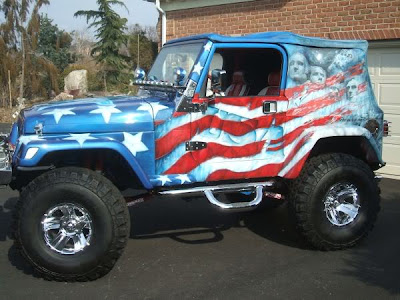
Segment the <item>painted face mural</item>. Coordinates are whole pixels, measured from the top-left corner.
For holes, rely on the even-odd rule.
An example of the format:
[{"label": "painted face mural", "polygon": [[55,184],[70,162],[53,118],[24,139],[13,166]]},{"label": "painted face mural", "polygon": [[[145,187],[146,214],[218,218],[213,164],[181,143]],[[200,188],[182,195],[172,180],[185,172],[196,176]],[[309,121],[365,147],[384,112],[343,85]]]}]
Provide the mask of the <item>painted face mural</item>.
[{"label": "painted face mural", "polygon": [[310,80],[313,84],[314,83],[324,84],[326,79],[326,72],[322,67],[316,66],[311,66],[310,69]]},{"label": "painted face mural", "polygon": [[347,83],[346,88],[347,96],[349,100],[352,100],[358,93],[358,87],[359,83],[356,79],[352,79]]},{"label": "painted face mural", "polygon": [[302,53],[298,52],[294,54],[293,54],[291,58],[289,60],[289,69],[288,74],[289,76],[294,82],[299,83],[304,83],[307,79],[307,75],[309,71],[309,67],[308,62],[306,58]]}]

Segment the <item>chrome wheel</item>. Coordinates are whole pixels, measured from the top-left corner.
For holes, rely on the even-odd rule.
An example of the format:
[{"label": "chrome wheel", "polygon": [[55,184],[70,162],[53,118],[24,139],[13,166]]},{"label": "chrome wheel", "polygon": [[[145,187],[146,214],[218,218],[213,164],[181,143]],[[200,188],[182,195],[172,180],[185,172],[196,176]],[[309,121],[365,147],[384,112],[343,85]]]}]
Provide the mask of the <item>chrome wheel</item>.
[{"label": "chrome wheel", "polygon": [[347,183],[337,183],[330,188],[325,197],[324,202],[325,207],[324,210],[328,219],[333,225],[340,226],[344,226],[349,224],[353,222],[357,216],[359,212],[360,206],[359,199],[359,195],[357,189],[353,184]]},{"label": "chrome wheel", "polygon": [[57,252],[63,254],[75,254],[83,250],[88,246],[89,246],[92,235],[92,229],[93,227],[90,215],[86,209],[75,204],[69,203],[60,204],[48,210],[44,215],[41,222],[45,242],[48,247]]}]

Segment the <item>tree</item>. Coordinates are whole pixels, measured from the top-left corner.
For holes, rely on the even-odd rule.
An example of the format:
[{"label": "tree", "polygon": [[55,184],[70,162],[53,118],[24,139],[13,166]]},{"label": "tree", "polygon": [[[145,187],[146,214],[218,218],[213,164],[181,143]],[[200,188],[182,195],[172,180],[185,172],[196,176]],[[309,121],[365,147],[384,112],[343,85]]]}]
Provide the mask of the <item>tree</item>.
[{"label": "tree", "polygon": [[22,56],[21,67],[20,97],[22,100],[23,96],[24,83],[25,67],[25,38],[26,30],[24,27],[24,23],[26,22],[29,11],[29,7],[31,3],[31,0],[5,0],[2,6],[6,22],[2,24],[2,35],[6,44],[12,49],[17,49],[18,42],[20,44]]},{"label": "tree", "polygon": [[0,97],[2,101],[2,106],[5,107],[10,103],[10,96],[12,100],[18,92],[14,84],[10,84],[10,82],[15,82],[18,75],[18,64],[16,63],[17,59],[17,55],[16,51],[10,50],[7,45],[1,34],[0,37]]},{"label": "tree", "polygon": [[40,19],[39,44],[38,45],[37,52],[42,55],[49,60],[57,67],[60,72],[62,72],[68,64],[75,62],[75,57],[71,54],[70,50],[72,42],[72,37],[68,33],[64,31],[59,29],[57,25],[53,25],[53,20],[49,19],[46,15],[42,15]]},{"label": "tree", "polygon": [[72,43],[71,47],[73,52],[77,57],[77,59],[83,60],[90,57],[91,50],[94,44],[92,37],[86,30],[75,30],[71,32],[72,39]]},{"label": "tree", "polygon": [[127,36],[125,33],[127,20],[126,18],[122,18],[112,9],[111,5],[119,5],[127,9],[125,5],[122,1],[114,0],[97,0],[98,10],[78,11],[74,14],[75,17],[82,16],[86,17],[87,24],[88,23],[93,20],[89,27],[97,28],[95,36],[97,40],[91,52],[92,55],[95,56],[97,63],[101,65],[104,73],[104,78],[105,90],[107,90],[107,82],[116,83],[122,80],[123,72],[127,65],[126,63],[127,57],[120,53],[121,46],[127,44]]},{"label": "tree", "polygon": [[153,63],[156,56],[158,52],[158,42],[151,39],[155,37],[154,36],[151,30],[151,27],[146,27],[144,28],[137,24],[136,24],[128,29],[129,39],[128,51],[133,65],[133,69],[139,67],[143,69],[148,72]]},{"label": "tree", "polygon": [[17,45],[21,40],[21,34],[23,27],[24,23],[26,22],[29,11],[29,7],[32,0],[6,0],[1,4],[1,9],[4,14],[5,22],[1,26],[1,34],[2,38],[7,46],[11,49],[17,49]]},{"label": "tree", "polygon": [[5,18],[5,22],[1,26],[1,35],[4,43],[9,51],[17,52],[19,49],[21,57],[20,60],[21,65],[19,95],[22,102],[24,95],[26,68],[30,77],[30,84],[33,89],[38,88],[37,83],[39,79],[35,77],[37,74],[28,68],[40,65],[46,68],[48,72],[54,73],[51,65],[47,65],[43,60],[36,61],[34,57],[38,42],[39,22],[40,18],[39,11],[42,6],[49,4],[49,0],[5,0],[2,4],[1,8]]}]

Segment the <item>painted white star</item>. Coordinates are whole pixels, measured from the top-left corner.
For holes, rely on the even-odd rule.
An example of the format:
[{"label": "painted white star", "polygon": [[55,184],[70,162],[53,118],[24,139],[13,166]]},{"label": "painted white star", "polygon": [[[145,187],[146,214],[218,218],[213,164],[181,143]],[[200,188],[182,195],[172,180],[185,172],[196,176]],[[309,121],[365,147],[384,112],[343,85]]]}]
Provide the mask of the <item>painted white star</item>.
[{"label": "painted white star", "polygon": [[187,182],[191,182],[191,181],[188,176],[187,174],[181,174],[176,177],[176,178],[180,180],[182,185],[184,183]]},{"label": "painted white star", "polygon": [[41,141],[45,140],[45,139],[37,135],[23,135],[19,137],[19,142],[26,145],[30,142],[33,141]]},{"label": "painted white star", "polygon": [[149,150],[146,145],[142,142],[142,137],[143,133],[140,133],[133,135],[129,133],[123,132],[124,137],[124,141],[122,142],[129,150],[135,157],[137,153],[137,152],[141,152],[148,151]]},{"label": "painted white star", "polygon": [[117,105],[98,105],[98,108],[89,112],[92,114],[100,114],[103,116],[104,120],[104,122],[108,124],[110,120],[111,114],[116,113],[120,113],[122,112],[118,109],[114,107]]},{"label": "painted white star", "polygon": [[159,181],[160,179],[162,186],[164,186],[166,182],[171,182],[171,178],[170,180],[169,177],[166,175],[160,175],[158,178]]},{"label": "painted white star", "polygon": [[134,124],[135,122],[136,120],[137,122],[137,114],[127,114],[125,117],[125,124]]},{"label": "painted white star", "polygon": [[199,76],[203,68],[200,63],[200,62],[196,64],[193,69],[193,73],[197,73]]},{"label": "painted white star", "polygon": [[56,123],[57,125],[62,116],[67,115],[75,115],[75,113],[71,111],[76,108],[69,108],[59,109],[57,108],[52,111],[46,112],[42,114],[45,115],[53,115]]},{"label": "painted white star", "polygon": [[159,104],[159,102],[153,102],[155,103],[151,103],[148,107],[148,105],[142,105],[137,109],[143,111],[147,111],[154,117],[152,118],[156,118],[156,117],[159,111],[166,109],[168,109],[168,107],[163,105]]},{"label": "painted white star", "polygon": [[141,111],[146,111],[151,115],[153,115],[153,110],[150,104],[146,103],[144,103],[136,110]]},{"label": "painted white star", "polygon": [[211,43],[207,43],[203,48],[204,48],[204,51],[209,52],[211,50],[212,44]]},{"label": "painted white star", "polygon": [[81,148],[82,147],[83,147],[84,142],[87,140],[93,140],[98,138],[92,137],[91,138],[90,133],[85,133],[87,134],[70,134],[70,137],[65,138],[62,140],[73,140],[78,142]]},{"label": "painted white star", "polygon": [[154,115],[153,117],[155,118],[157,115],[159,111],[163,110],[168,109],[168,107],[163,105],[159,104],[159,102],[154,102],[156,103],[151,103],[151,105],[153,109]]}]

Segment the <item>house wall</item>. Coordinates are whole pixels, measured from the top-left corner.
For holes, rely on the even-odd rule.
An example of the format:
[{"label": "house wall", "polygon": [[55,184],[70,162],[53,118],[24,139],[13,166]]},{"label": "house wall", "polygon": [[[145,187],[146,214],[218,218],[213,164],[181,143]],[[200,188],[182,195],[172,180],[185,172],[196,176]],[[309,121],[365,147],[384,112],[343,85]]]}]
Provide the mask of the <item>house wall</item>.
[{"label": "house wall", "polygon": [[205,7],[167,11],[167,40],[184,36],[208,32],[212,32],[230,35],[240,35],[250,33],[268,31],[289,31],[304,35],[336,39],[352,39],[383,40],[400,38],[400,0],[273,0],[259,0],[253,1]]}]

